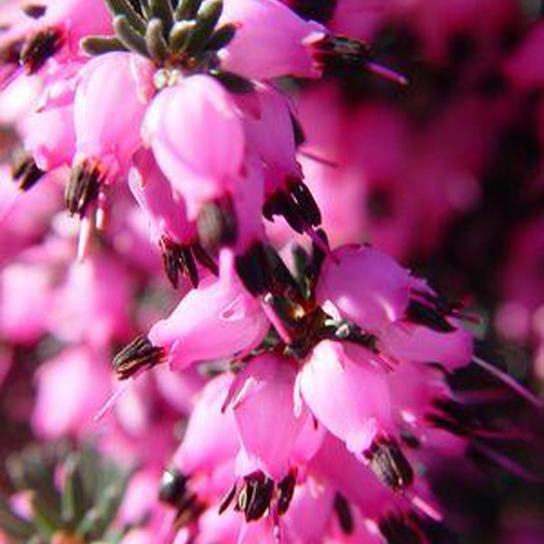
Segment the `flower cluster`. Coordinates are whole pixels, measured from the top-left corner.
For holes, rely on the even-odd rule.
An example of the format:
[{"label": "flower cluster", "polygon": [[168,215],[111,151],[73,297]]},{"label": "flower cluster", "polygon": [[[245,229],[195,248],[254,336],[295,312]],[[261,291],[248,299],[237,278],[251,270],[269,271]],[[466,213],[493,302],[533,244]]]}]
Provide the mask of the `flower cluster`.
[{"label": "flower cluster", "polygon": [[[50,479],[45,487],[27,479],[0,512],[10,523],[0,525],[13,541],[81,544],[98,540],[126,544],[419,543],[431,542],[447,515],[430,477],[443,460],[462,462],[468,449],[514,471],[522,469],[487,445],[484,439],[501,435],[500,425],[474,416],[453,383],[471,362],[539,409],[541,401],[476,353],[473,334],[465,327],[474,317],[377,247],[405,256],[412,244],[413,202],[367,245],[362,199],[387,216],[390,193],[414,190],[414,197],[439,184],[417,249],[430,253],[452,215],[470,207],[490,136],[482,131],[460,149],[447,145],[468,117],[492,107],[464,97],[408,151],[419,129],[404,121],[400,112],[346,94],[377,86],[379,101],[399,93],[411,100],[407,79],[391,67],[396,58],[379,60],[369,43],[380,30],[410,9],[425,11],[418,1],[409,9],[401,1],[159,0],[47,0],[36,6],[13,0],[0,7],[7,29],[0,34],[1,121],[7,126],[0,177],[0,377],[35,358],[41,362],[33,377],[38,391],[31,413],[32,430],[39,439],[90,439],[99,451],[133,470],[128,483],[111,467],[125,493],[82,484],[86,456],[33,462]],[[439,66],[445,54],[421,18],[429,58]],[[513,11],[497,10],[486,31],[491,37]],[[467,8],[443,24],[468,28],[472,12]],[[517,58],[508,65],[513,81],[523,79],[523,61]],[[47,512],[47,496],[54,494],[58,511]],[[91,454],[97,475],[104,470]]]}]

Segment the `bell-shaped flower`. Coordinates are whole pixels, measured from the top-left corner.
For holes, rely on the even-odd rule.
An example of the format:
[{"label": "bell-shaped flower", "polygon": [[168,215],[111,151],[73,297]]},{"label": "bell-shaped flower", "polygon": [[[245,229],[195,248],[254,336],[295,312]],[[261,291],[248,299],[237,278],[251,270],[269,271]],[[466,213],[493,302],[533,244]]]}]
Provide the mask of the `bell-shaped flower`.
[{"label": "bell-shaped flower", "polygon": [[50,314],[50,329],[59,338],[67,342],[86,342],[90,344],[103,346],[116,339],[121,339],[131,332],[130,310],[133,293],[132,281],[128,271],[122,263],[105,254],[95,254],[81,262],[75,262],[71,265],[65,282],[59,286],[55,294],[54,304]]},{"label": "bell-shaped flower", "polygon": [[186,207],[183,198],[176,194],[158,166],[152,154],[143,150],[135,155],[133,167],[130,172],[129,179],[129,185],[132,193],[138,204],[148,219],[151,229],[151,236],[154,242],[159,242],[165,236],[177,243],[188,243],[195,235],[194,225],[189,222],[186,215]]},{"label": "bell-shaped flower", "polygon": [[240,460],[238,468],[244,476],[259,469],[276,481],[281,481],[288,473],[291,467],[294,449],[299,435],[303,427],[307,413],[299,415],[295,414],[294,397],[294,386],[298,368],[294,360],[284,359],[267,353],[252,359],[244,369],[236,377],[234,387],[240,389],[231,403],[236,426],[244,454]]},{"label": "bell-shaped flower", "polygon": [[41,170],[48,171],[71,164],[75,153],[74,110],[72,104],[67,106],[35,112],[28,116],[23,123],[23,141],[25,150],[31,154],[37,165]]},{"label": "bell-shaped flower", "polygon": [[196,473],[212,473],[215,468],[236,456],[239,446],[233,414],[231,410],[223,410],[223,406],[233,379],[232,375],[225,373],[211,380],[197,396],[185,432],[183,440],[172,459],[172,466],[182,473],[189,475]]},{"label": "bell-shaped flower", "polygon": [[[296,144],[294,134],[292,112],[287,98],[271,85],[256,85],[255,94],[247,97],[243,95],[239,101],[244,113],[243,119],[248,148],[259,157],[262,162],[265,181],[265,188],[268,195],[278,188],[283,188],[287,179],[300,179],[302,175],[301,169],[296,160]],[[257,104],[252,104],[253,100]]]},{"label": "bell-shaped flower", "polygon": [[285,532],[288,542],[293,542],[297,544],[317,544],[323,541],[323,535],[327,534],[328,527],[330,523],[333,512],[334,498],[334,491],[332,487],[319,486],[308,482],[307,484],[300,487],[295,494],[289,509],[285,517]]},{"label": "bell-shaped flower", "polygon": [[189,219],[195,219],[203,203],[220,198],[228,192],[233,177],[240,173],[244,154],[244,133],[235,102],[221,85],[210,76],[196,75],[184,79],[172,87],[163,90],[153,101],[145,118],[143,133],[144,139],[151,148],[160,167],[172,185],[186,199]]},{"label": "bell-shaped flower", "polygon": [[[20,63],[24,67],[27,74],[34,74],[47,64],[49,74],[70,63],[81,58],[80,43],[81,39],[91,34],[110,34],[112,30],[112,20],[105,3],[92,0],[48,0],[40,3],[38,7],[44,10],[42,15],[38,17],[29,16],[17,22],[2,40],[8,48],[14,46],[18,53],[16,63]],[[53,56],[59,62],[53,63],[47,63]],[[23,6],[18,6],[21,11]]]},{"label": "bell-shaped flower", "polygon": [[341,344],[328,341],[323,341],[314,348],[310,358],[300,373],[298,385],[302,397],[316,418],[334,435],[346,443],[348,450],[361,459],[379,433],[390,431],[392,425],[391,404],[386,375],[384,371],[373,366],[370,352],[365,360],[365,350],[361,349],[357,361],[351,359]]},{"label": "bell-shaped flower", "polygon": [[80,40],[92,34],[110,34],[112,27],[112,18],[104,2],[97,2],[93,0],[46,0],[45,5],[45,15],[35,21],[40,25],[61,26],[63,33],[63,42],[72,56],[80,55]]},{"label": "bell-shaped flower", "polygon": [[4,267],[0,272],[0,338],[13,343],[32,343],[39,339],[46,331],[53,300],[53,279],[52,270],[48,267],[37,263],[21,262],[16,262]]},{"label": "bell-shaped flower", "polygon": [[381,336],[381,345],[387,354],[400,361],[409,361],[417,363],[433,363],[441,365],[450,370],[467,365],[473,357],[473,335],[467,330],[460,326],[449,332],[437,331],[425,326],[411,323],[402,322],[392,325],[384,330]]},{"label": "bell-shaped flower", "polygon": [[312,44],[320,40],[326,33],[325,29],[317,23],[300,18],[296,13],[277,0],[247,0],[243,2],[236,0],[225,0],[221,23],[235,25],[237,29],[235,36],[231,43],[220,52],[222,67],[250,79],[272,79],[289,75],[307,78],[319,77],[320,73],[314,62],[312,55]]},{"label": "bell-shaped flower", "polygon": [[109,181],[113,181],[126,172],[133,154],[141,143],[140,131],[141,125],[147,106],[138,74],[150,67],[132,53],[112,52],[93,59],[82,70],[81,79],[76,92],[74,104],[74,119],[76,135],[77,162],[85,159],[96,160],[101,164]]},{"label": "bell-shaped flower", "polygon": [[334,251],[324,264],[317,288],[317,299],[322,304],[330,300],[344,318],[351,320],[365,331],[376,332],[393,322],[402,318],[408,305],[412,282],[409,273],[388,256],[371,247],[363,246],[346,246]]},{"label": "bell-shaped flower", "polygon": [[43,363],[36,373],[37,398],[32,417],[33,428],[38,435],[45,438],[57,438],[68,435],[77,436],[85,435],[93,428],[92,421],[105,401],[109,393],[111,385],[111,377],[108,366],[101,354],[84,347],[75,347],[66,350],[56,357]]},{"label": "bell-shaped flower", "polygon": [[189,292],[170,316],[166,319],[158,322],[150,330],[149,339],[154,346],[165,348],[172,369],[180,370],[200,361],[231,358],[242,353],[246,353],[258,345],[266,335],[269,325],[259,302],[248,293],[238,278],[234,268],[234,256],[225,249],[220,256],[220,274],[218,278],[207,277],[198,288]]}]

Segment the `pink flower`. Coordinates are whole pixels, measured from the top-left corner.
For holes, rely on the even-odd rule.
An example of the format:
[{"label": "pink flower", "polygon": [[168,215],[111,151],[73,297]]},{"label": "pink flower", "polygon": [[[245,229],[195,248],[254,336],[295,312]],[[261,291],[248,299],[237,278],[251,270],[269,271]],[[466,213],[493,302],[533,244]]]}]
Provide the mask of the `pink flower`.
[{"label": "pink flower", "polygon": [[104,3],[93,0],[47,0],[45,14],[37,19],[30,19],[23,28],[26,32],[25,40],[21,53],[21,62],[29,73],[37,72],[52,56],[59,56],[64,62],[76,59],[81,53],[79,46],[81,39],[91,34],[108,34],[112,30],[111,17]]},{"label": "pink flower", "polygon": [[25,120],[23,128],[25,149],[30,153],[40,169],[47,171],[63,166],[70,165],[75,153],[74,107],[70,105],[63,107],[55,108],[33,113]]},{"label": "pink flower", "polygon": [[216,467],[234,458],[238,451],[239,447],[233,414],[231,410],[223,411],[223,406],[233,379],[227,373],[210,381],[197,396],[194,403],[194,407],[189,419],[182,443],[177,450],[171,465],[186,475],[207,473],[211,474]]},{"label": "pink flower", "polygon": [[259,303],[243,287],[234,270],[232,255],[225,251],[220,256],[220,278],[207,278],[198,289],[189,292],[168,319],[159,322],[150,329],[149,338],[153,345],[166,348],[168,352],[168,359],[172,368],[178,371],[196,362],[231,357],[241,353],[245,353],[257,346],[263,339],[268,329],[269,324],[262,311]]},{"label": "pink flower", "polygon": [[357,360],[350,358],[342,346],[336,343],[326,341],[320,343],[313,351],[310,359],[305,365],[300,375],[299,381],[300,393],[312,412],[330,432],[345,442],[348,450],[361,459],[379,433],[388,431],[391,427],[391,404],[385,372],[373,366],[370,354],[366,355],[361,349]]},{"label": "pink flower", "polygon": [[122,339],[131,332],[130,319],[130,306],[133,293],[132,280],[123,264],[106,255],[90,255],[84,262],[75,262],[70,266],[65,283],[59,287],[55,295],[55,303],[51,312],[50,323],[51,330],[63,341],[76,343],[84,342],[96,346],[104,346],[116,339]]},{"label": "pink flower", "polygon": [[228,192],[234,177],[240,173],[244,151],[244,135],[238,111],[233,100],[222,86],[209,76],[197,75],[182,80],[172,87],[165,89],[153,100],[145,119],[143,132],[145,140],[152,149],[158,164],[172,185],[186,200],[189,220],[195,219],[202,204],[208,201],[220,198]]},{"label": "pink flower", "polygon": [[323,303],[328,300],[334,304],[343,317],[352,320],[365,331],[377,331],[391,323],[402,318],[408,304],[411,286],[409,273],[388,256],[370,247],[360,246],[346,246],[335,251],[327,261],[322,271],[317,289],[318,302]]},{"label": "pink flower", "polygon": [[184,200],[173,189],[156,164],[152,154],[145,152],[139,152],[134,160],[134,167],[130,170],[129,185],[133,195],[149,221],[151,229],[151,235],[154,242],[158,243],[162,237],[166,236],[175,242],[183,244],[190,242],[195,235],[195,227],[187,219]]},{"label": "pink flower", "polygon": [[[111,182],[127,172],[130,160],[141,143],[140,128],[147,107],[146,98],[140,82],[138,73],[149,69],[149,66],[134,55],[124,52],[107,54],[91,60],[80,73],[81,81],[78,86],[74,103],[74,119],[76,135],[76,165],[85,161],[96,162],[102,177]],[[123,107],[119,108],[121,102]]]},{"label": "pink flower", "polygon": [[233,400],[232,408],[238,434],[243,450],[237,468],[243,476],[259,470],[271,478],[279,482],[287,475],[292,466],[294,448],[305,421],[306,414],[296,417],[294,405],[294,386],[297,370],[295,362],[270,355],[263,355],[252,360],[236,378],[234,387],[241,389]]},{"label": "pink flower", "polygon": [[47,438],[55,438],[69,434],[79,436],[87,434],[93,430],[93,419],[105,401],[109,392],[111,381],[111,375],[104,360],[99,354],[84,347],[69,348],[54,358],[44,363],[37,372],[38,395],[32,418],[33,427],[38,435]]},{"label": "pink flower", "polygon": [[406,323],[391,326],[391,327],[383,332],[381,337],[384,350],[394,358],[418,363],[440,363],[450,370],[467,365],[471,360],[473,355],[473,339],[472,334],[460,325],[454,330],[447,332],[438,332],[427,327]]},{"label": "pink flower", "polygon": [[253,94],[245,95],[239,99],[239,103],[244,113],[243,119],[248,149],[261,160],[265,184],[265,192],[267,197],[271,196],[277,189],[286,190],[289,185],[289,181],[301,180],[303,175],[296,158],[296,145],[293,124],[293,114],[287,98],[270,85],[258,85]]},{"label": "pink flower", "polygon": [[46,329],[53,299],[52,284],[52,272],[46,266],[21,262],[15,262],[3,268],[0,274],[0,336],[11,342],[31,343],[39,339]]},{"label": "pink flower", "polygon": [[304,21],[287,7],[276,0],[249,0],[242,2],[235,0],[225,0],[221,23],[233,23],[237,28],[235,38],[220,54],[223,67],[250,79],[270,79],[290,75],[309,78],[319,77],[320,73],[316,67],[312,55],[312,45],[325,35],[325,29],[317,23]]}]

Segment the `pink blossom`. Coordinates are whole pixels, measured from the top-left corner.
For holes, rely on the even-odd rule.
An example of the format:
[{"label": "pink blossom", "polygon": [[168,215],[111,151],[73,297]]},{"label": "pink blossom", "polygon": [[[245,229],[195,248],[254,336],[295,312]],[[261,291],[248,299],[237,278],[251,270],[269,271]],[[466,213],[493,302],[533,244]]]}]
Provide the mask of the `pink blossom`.
[{"label": "pink blossom", "polygon": [[104,360],[95,352],[83,347],[76,347],[63,352],[58,356],[44,363],[37,373],[38,395],[32,419],[33,426],[38,435],[49,438],[56,438],[67,434],[82,435],[92,430],[92,422],[98,411],[106,399],[110,385],[110,374]]},{"label": "pink blossom", "polygon": [[[144,139],[152,149],[158,164],[172,185],[186,200],[189,219],[195,219],[200,207],[204,202],[221,197],[227,193],[234,177],[240,172],[244,150],[244,136],[237,109],[233,100],[220,84],[208,76],[196,75],[182,80],[172,87],[163,90],[152,103],[146,116],[144,124]],[[213,138],[207,139],[208,134],[213,134]]]},{"label": "pink blossom", "polygon": [[195,235],[195,227],[187,220],[184,200],[180,195],[176,194],[158,167],[151,153],[144,152],[138,154],[135,158],[135,163],[130,173],[129,182],[131,192],[148,219],[151,227],[151,234],[154,242],[158,242],[164,235],[178,243],[188,243]]},{"label": "pink blossom", "polygon": [[55,293],[55,302],[51,315],[50,325],[55,334],[64,341],[77,343],[86,342],[92,345],[104,346],[116,338],[120,339],[130,332],[130,303],[133,293],[133,288],[127,269],[120,263],[105,255],[92,255],[83,262],[76,262],[71,265],[65,282]]},{"label": "pink blossom", "polygon": [[287,475],[291,467],[293,450],[305,420],[302,415],[296,416],[294,406],[294,386],[297,370],[294,361],[285,360],[269,355],[265,355],[252,360],[250,364],[237,376],[235,387],[239,387],[240,391],[233,401],[234,418],[244,454],[238,465],[243,474],[248,474],[256,470],[262,470],[270,477],[278,481]]},{"label": "pink blossom", "polygon": [[312,78],[320,75],[312,56],[312,45],[325,35],[325,29],[315,22],[306,22],[277,0],[249,0],[242,3],[237,0],[226,0],[221,22],[234,24],[237,28],[235,39],[221,52],[222,65],[227,69],[251,79],[270,79],[289,75]]},{"label": "pink blossom", "polygon": [[[90,61],[83,70],[74,100],[74,118],[76,137],[76,165],[85,160],[96,161],[101,171],[101,176],[111,182],[126,172],[133,154],[141,144],[139,129],[147,107],[137,76],[138,71],[144,70],[148,67],[140,63],[134,55],[125,53],[110,53]],[[121,99],[123,108],[118,107]]]},{"label": "pink blossom", "polygon": [[259,304],[243,287],[233,268],[233,256],[227,251],[222,251],[221,256],[220,273],[219,278],[206,278],[199,288],[189,292],[168,319],[159,322],[150,329],[149,338],[154,345],[168,348],[168,357],[172,368],[179,370],[199,361],[225,358],[247,352],[258,345],[265,335],[269,326]]},{"label": "pink blossom", "polygon": [[[321,343],[314,349],[310,359],[301,372],[299,384],[301,394],[313,413],[328,430],[346,443],[348,450],[361,458],[379,432],[387,432],[391,426],[391,407],[386,377],[383,371],[373,367],[369,355],[367,361],[361,358],[357,361],[350,359],[341,345],[326,341]],[[364,395],[359,394],[364,390]]]},{"label": "pink blossom", "polygon": [[407,306],[410,294],[411,282],[409,274],[391,258],[370,247],[346,246],[335,251],[324,267],[317,290],[318,300],[322,303],[328,300],[336,306],[343,316],[352,320],[364,330],[376,331],[401,318]]},{"label": "pink blossom", "polygon": [[[244,114],[243,119],[248,148],[261,158],[266,184],[267,196],[278,187],[282,187],[287,179],[291,178],[296,179],[302,177],[301,169],[296,160],[296,151],[291,107],[285,96],[270,85],[256,87],[255,92],[246,99],[250,104],[243,108]],[[255,106],[251,103],[255,101]]]},{"label": "pink blossom", "polygon": [[41,170],[48,171],[63,166],[70,165],[74,157],[75,151],[74,110],[72,106],[66,106],[34,113],[27,117],[24,123],[24,140],[25,148],[32,156]]},{"label": "pink blossom", "polygon": [[15,262],[3,268],[0,274],[0,335],[12,342],[31,343],[39,339],[46,329],[49,315],[53,299],[51,270],[43,266],[21,262]]},{"label": "pink blossom", "polygon": [[185,474],[204,473],[211,473],[217,466],[234,457],[239,449],[239,444],[236,434],[235,421],[231,410],[222,410],[233,377],[225,374],[210,381],[197,396],[194,403],[194,408],[191,414],[183,440],[172,461],[173,466]]}]

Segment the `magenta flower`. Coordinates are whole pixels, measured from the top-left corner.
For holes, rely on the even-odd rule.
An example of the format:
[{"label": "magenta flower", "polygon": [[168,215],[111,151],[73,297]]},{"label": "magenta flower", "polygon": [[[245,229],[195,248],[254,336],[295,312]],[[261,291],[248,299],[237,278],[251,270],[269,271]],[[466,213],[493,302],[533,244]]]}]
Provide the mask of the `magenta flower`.
[{"label": "magenta flower", "polygon": [[[146,116],[143,130],[145,139],[152,149],[158,163],[174,188],[183,195],[187,204],[188,215],[191,220],[195,219],[201,206],[206,202],[226,196],[234,178],[241,169],[244,150],[244,134],[234,101],[218,82],[207,76],[193,76],[161,92],[153,102]],[[209,130],[214,134],[213,139],[204,144],[203,140]]]},{"label": "magenta flower", "polygon": [[[221,54],[221,59],[225,68],[251,79],[270,79],[290,75],[309,78],[320,76],[320,72],[315,63],[312,53],[312,45],[324,36],[326,30],[317,23],[304,21],[277,0],[251,0],[241,3],[236,0],[226,0],[221,21],[225,23],[234,24],[237,30],[234,39]],[[272,25],[267,22],[273,21],[276,23]]]}]

